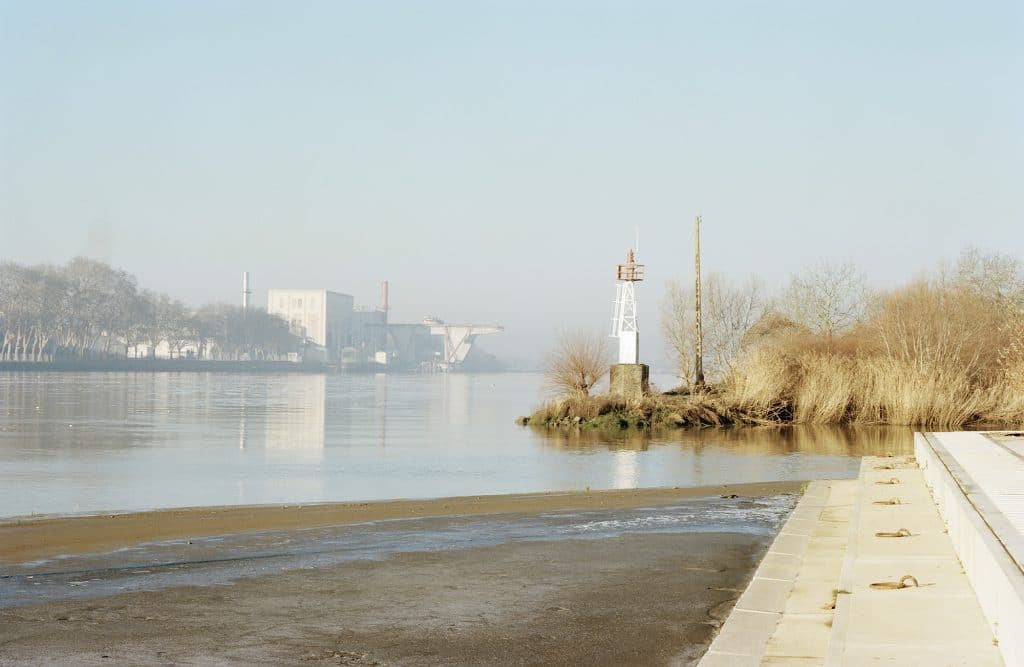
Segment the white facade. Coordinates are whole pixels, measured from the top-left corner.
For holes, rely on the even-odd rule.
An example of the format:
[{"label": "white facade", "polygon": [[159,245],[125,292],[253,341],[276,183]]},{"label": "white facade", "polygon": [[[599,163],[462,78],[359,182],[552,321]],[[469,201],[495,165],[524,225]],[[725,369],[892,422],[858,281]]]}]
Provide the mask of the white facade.
[{"label": "white facade", "polygon": [[351,345],[351,326],[354,301],[352,296],[323,289],[285,289],[275,288],[268,290],[268,313],[277,315],[289,323],[292,333],[324,349],[328,360],[340,359],[342,348]]}]

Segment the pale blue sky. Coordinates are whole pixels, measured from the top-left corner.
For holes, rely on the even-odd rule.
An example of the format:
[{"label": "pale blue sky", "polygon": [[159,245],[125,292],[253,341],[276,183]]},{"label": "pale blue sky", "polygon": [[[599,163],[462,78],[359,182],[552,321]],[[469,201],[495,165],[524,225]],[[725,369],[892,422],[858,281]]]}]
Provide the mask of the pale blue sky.
[{"label": "pale blue sky", "polygon": [[259,302],[270,286],[327,286],[373,304],[378,279],[390,278],[396,317],[501,322],[510,330],[487,348],[538,353],[542,336],[563,326],[606,327],[613,293],[613,270],[639,227],[649,281],[641,291],[641,325],[646,341],[656,338],[656,306],[666,279],[690,275],[692,215],[705,216],[705,267],[741,278],[757,273],[773,286],[807,263],[853,260],[880,286],[900,282],[970,244],[1023,256],[1024,246],[1024,3],[1018,2],[322,2],[0,2],[0,259],[60,262],[81,252],[99,256],[136,273],[141,283],[193,302],[238,299],[240,271],[252,271]]}]

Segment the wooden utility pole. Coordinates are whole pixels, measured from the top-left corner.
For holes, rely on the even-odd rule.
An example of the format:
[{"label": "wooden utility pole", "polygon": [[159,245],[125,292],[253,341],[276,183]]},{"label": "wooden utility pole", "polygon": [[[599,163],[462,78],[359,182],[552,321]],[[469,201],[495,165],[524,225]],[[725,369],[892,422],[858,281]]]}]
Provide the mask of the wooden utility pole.
[{"label": "wooden utility pole", "polygon": [[699,389],[703,388],[705,384],[703,366],[703,343],[701,309],[701,273],[700,232],[701,216],[697,215],[695,219],[695,338],[695,386]]}]

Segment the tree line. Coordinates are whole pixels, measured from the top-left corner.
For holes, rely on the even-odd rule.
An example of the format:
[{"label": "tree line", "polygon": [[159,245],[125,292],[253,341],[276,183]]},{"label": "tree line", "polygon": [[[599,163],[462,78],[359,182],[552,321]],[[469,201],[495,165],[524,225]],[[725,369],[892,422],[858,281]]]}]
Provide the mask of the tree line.
[{"label": "tree line", "polygon": [[[989,365],[1009,363],[1012,352],[1024,344],[1024,266],[1016,257],[969,248],[955,262],[944,262],[904,285],[886,290],[871,289],[865,276],[852,263],[815,265],[791,276],[787,285],[775,296],[769,295],[756,277],[739,283],[715,272],[703,278],[703,330],[705,362],[713,379],[723,381],[749,360],[751,350],[769,347],[794,355],[806,350],[864,357],[877,354],[902,357],[918,361],[955,350],[966,368],[971,368],[983,358]],[[670,281],[662,307],[661,327],[684,385],[693,383],[696,345],[693,289]],[[984,351],[977,346],[984,339]]]},{"label": "tree line", "polygon": [[47,265],[28,266],[12,262],[0,262],[0,361],[40,361],[138,357],[152,355],[157,347],[165,343],[170,357],[187,356],[208,359],[277,359],[296,349],[297,342],[284,319],[261,310],[246,310],[226,303],[208,304],[195,310],[168,295],[140,288],[135,276],[96,260],[78,257],[61,266]]}]

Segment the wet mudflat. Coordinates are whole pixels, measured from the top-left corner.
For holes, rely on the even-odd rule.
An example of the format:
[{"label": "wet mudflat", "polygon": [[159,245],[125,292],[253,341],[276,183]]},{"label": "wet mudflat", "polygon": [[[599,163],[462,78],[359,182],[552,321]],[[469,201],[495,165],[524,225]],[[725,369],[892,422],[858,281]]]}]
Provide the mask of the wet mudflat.
[{"label": "wet mudflat", "polygon": [[[303,517],[310,526],[188,538],[182,533],[157,542],[120,542],[109,551],[68,553],[59,548],[33,560],[8,560],[0,572],[0,664],[340,664],[375,665],[689,664],[700,656],[754,570],[768,544],[797,499],[799,484],[778,483],[771,485],[737,485],[714,489],[543,495],[490,499],[502,507],[531,510],[488,514],[442,513],[476,506],[477,500],[442,499],[419,508],[426,515],[323,526],[317,516]],[[60,534],[77,521],[98,528],[117,517],[85,517],[35,525]],[[389,515],[396,507],[370,504],[369,515]],[[282,518],[268,507],[264,518],[271,522]],[[183,520],[176,527],[184,532],[197,524]],[[194,510],[200,520],[209,510]]]},{"label": "wet mudflat", "polygon": [[543,664],[638,665],[689,664],[699,657],[752,573],[771,537],[754,533],[626,534],[611,538],[524,542],[443,551],[398,553],[382,561],[358,561],[311,569],[300,569],[213,586],[187,586],[84,600],[53,602],[0,611],[0,664],[173,664],[539,665]]}]

